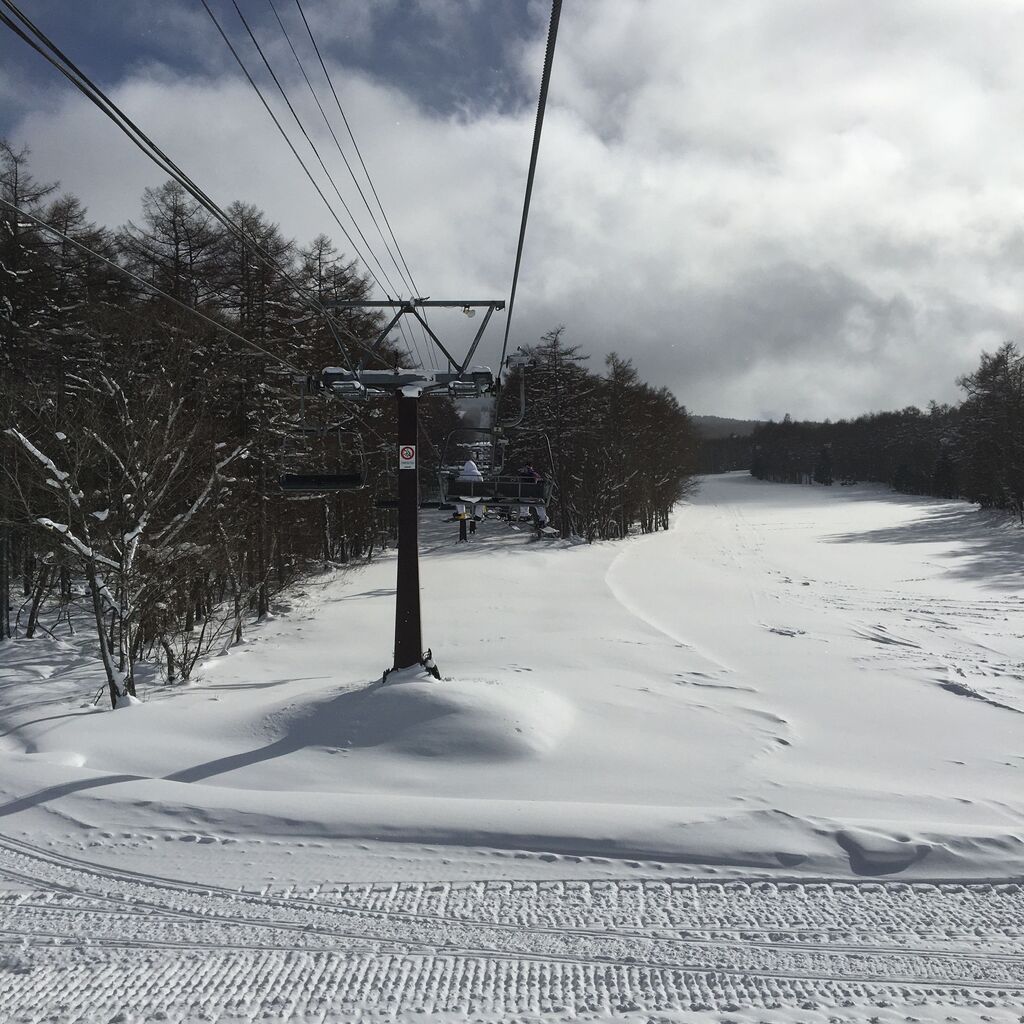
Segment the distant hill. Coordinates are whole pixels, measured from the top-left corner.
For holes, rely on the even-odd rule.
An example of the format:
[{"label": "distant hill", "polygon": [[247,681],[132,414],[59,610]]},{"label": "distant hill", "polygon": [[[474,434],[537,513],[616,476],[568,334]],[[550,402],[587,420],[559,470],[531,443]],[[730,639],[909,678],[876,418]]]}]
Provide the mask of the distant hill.
[{"label": "distant hill", "polygon": [[700,434],[707,439],[727,438],[733,435],[740,436],[749,436],[762,421],[733,419],[709,415],[693,415],[692,418]]}]

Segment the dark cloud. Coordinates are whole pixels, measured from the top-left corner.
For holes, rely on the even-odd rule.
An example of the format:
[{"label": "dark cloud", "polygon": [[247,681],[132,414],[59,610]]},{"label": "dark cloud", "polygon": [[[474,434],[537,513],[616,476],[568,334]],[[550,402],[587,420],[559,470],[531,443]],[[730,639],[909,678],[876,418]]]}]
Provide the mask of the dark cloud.
[{"label": "dark cloud", "polygon": [[[663,0],[594,0],[565,7],[513,335],[525,343],[560,322],[599,359],[614,348],[696,410],[741,416],[767,413],[829,416],[955,397],[955,377],[971,368],[980,351],[1018,334],[1024,303],[1019,277],[1024,259],[1024,142],[1012,128],[1024,111],[1024,69],[1015,52],[1024,14],[1017,0],[777,0],[726,0],[712,5]],[[509,286],[544,38],[547,3],[498,4],[476,0],[304,0],[330,60],[350,118],[422,290],[435,295],[505,296]],[[92,25],[79,5],[39,0],[38,16],[115,90],[120,102],[218,199],[255,201],[300,241],[336,229],[197,8],[183,4],[105,4]],[[138,195],[160,177],[112,129],[3,39],[0,86],[14,140],[32,145],[39,175],[60,178],[107,224],[137,215]],[[325,154],[333,147],[262,4],[245,3],[291,95]],[[238,33],[230,4],[216,7]],[[279,0],[283,16],[296,17],[290,0]]]}]

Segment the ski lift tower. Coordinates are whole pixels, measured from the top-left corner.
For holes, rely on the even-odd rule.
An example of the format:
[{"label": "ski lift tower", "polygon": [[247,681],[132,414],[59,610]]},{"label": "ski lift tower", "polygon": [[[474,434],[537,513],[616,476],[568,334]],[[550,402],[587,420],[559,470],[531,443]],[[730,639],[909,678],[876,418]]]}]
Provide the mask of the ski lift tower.
[{"label": "ski lift tower", "polygon": [[[418,554],[418,479],[417,456],[419,399],[442,394],[454,398],[474,397],[493,392],[498,380],[489,368],[472,366],[472,361],[493,312],[506,307],[502,300],[451,301],[416,298],[394,301],[336,301],[325,304],[333,308],[393,310],[393,314],[354,370],[327,366],[320,375],[324,389],[340,398],[355,401],[377,400],[392,395],[397,399],[398,547],[394,655],[394,670],[421,664],[435,675],[439,674],[422,643]],[[447,371],[429,371],[424,368],[367,369],[367,364],[380,352],[387,336],[405,314],[416,318],[448,363]],[[463,360],[457,360],[433,331],[420,311],[429,308],[456,308],[473,317],[477,309],[487,310]]]}]

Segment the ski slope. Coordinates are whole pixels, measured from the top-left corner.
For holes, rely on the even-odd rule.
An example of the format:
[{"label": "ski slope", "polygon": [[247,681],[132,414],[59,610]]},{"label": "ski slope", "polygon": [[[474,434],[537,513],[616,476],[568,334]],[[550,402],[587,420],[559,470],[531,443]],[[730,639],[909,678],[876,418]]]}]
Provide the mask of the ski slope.
[{"label": "ski slope", "polygon": [[[907,1020],[910,1006],[956,1007],[955,1020],[1011,1020],[1024,1001],[1018,877],[1024,864],[1024,642],[1020,622],[1022,531],[961,504],[893,495],[876,488],[772,486],[738,474],[707,478],[699,494],[676,512],[670,532],[594,547],[535,542],[501,524],[485,523],[470,546],[455,546],[453,526],[424,515],[423,627],[444,679],[408,673],[378,685],[391,651],[394,560],[311,582],[228,656],[210,660],[190,688],[151,688],[143,705],[109,714],[81,699],[100,680],[78,641],[20,641],[0,651],[0,941],[0,1009],[17,1006],[24,1020],[198,1019],[327,1021],[412,1015],[619,1017],[651,1011],[694,1019],[826,1019],[842,1006],[845,1020]],[[124,961],[160,964],[158,992]]]}]

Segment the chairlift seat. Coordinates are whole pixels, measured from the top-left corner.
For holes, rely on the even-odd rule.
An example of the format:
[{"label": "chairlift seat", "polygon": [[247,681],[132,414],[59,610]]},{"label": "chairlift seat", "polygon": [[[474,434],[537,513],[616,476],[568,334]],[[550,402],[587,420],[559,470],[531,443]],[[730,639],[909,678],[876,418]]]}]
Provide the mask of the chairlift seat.
[{"label": "chairlift seat", "polygon": [[484,502],[493,505],[543,505],[549,502],[551,491],[551,481],[526,479],[517,476],[484,475],[482,480],[469,480],[462,477],[461,471],[454,471],[441,478],[446,501]]},{"label": "chairlift seat", "polygon": [[282,474],[279,478],[279,484],[282,490],[292,492],[312,493],[341,491],[361,489],[366,483],[364,473],[343,473],[341,474]]}]

